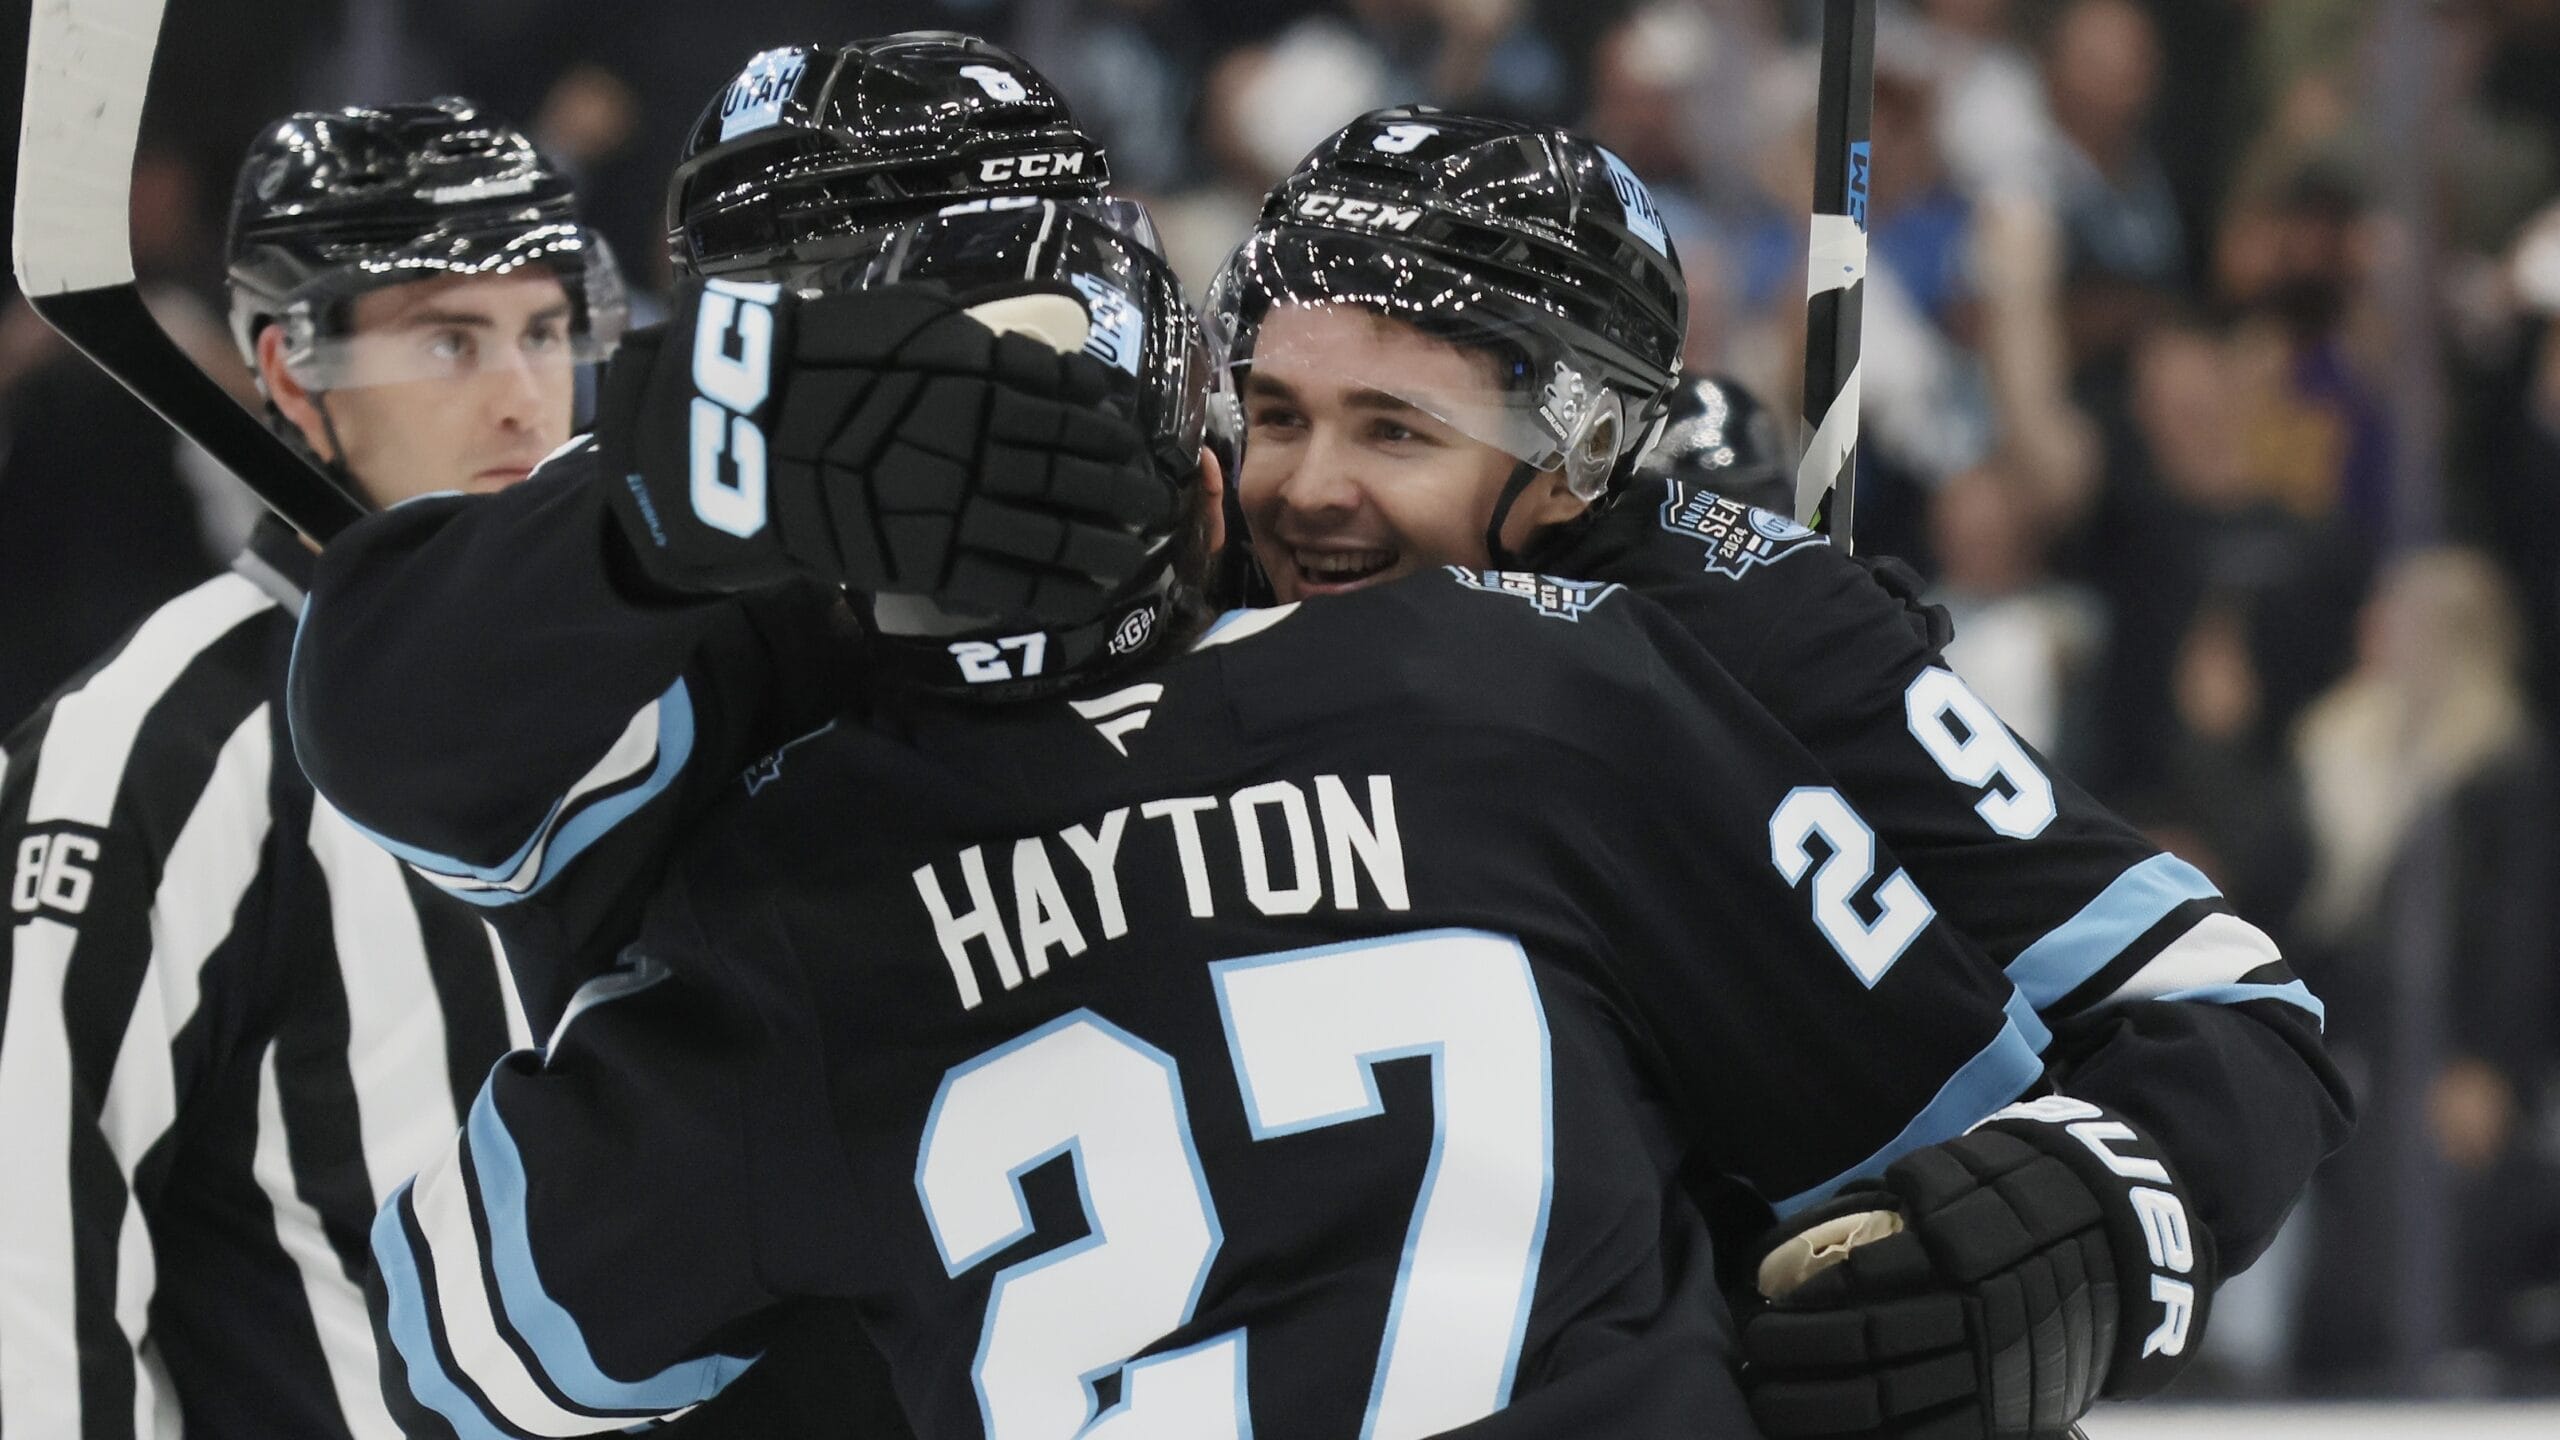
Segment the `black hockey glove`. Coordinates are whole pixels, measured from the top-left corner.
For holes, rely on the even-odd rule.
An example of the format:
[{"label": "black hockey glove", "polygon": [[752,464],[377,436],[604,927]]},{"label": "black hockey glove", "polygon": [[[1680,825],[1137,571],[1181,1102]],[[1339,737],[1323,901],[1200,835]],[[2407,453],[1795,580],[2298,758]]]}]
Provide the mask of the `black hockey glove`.
[{"label": "black hockey glove", "polygon": [[1754,1417],[1771,1438],[1853,1435],[1929,1439],[2061,1436],[2097,1399],[2144,1396],[2164,1386],[2198,1345],[2216,1273],[2209,1235],[2192,1221],[2182,1190],[2155,1145],[2122,1118],[2071,1097],[2053,1097],[2003,1110],[1966,1135],[1903,1157],[1876,1183],[1794,1217],[1760,1260],[1759,1289],[1774,1300],[1742,1323],[1745,1383]]},{"label": "black hockey glove", "polygon": [[597,428],[618,521],[648,578],[674,591],[741,591],[804,575],[866,593],[899,592],[1052,624],[1082,621],[1140,568],[1177,502],[1141,435],[1109,396],[1108,367],[1020,334],[996,335],[945,294],[906,285],[799,298],[770,286],[715,281],[689,297],[667,324],[627,338],[606,372]]}]

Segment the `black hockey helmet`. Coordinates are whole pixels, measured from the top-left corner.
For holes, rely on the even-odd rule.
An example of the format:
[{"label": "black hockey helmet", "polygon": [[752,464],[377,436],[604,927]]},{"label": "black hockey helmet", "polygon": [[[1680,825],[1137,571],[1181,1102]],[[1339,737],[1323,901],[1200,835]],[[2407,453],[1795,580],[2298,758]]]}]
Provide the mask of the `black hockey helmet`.
[{"label": "black hockey helmet", "polygon": [[683,274],[733,275],[813,257],[836,237],[973,199],[1022,194],[1100,196],[1109,184],[1104,152],[1076,123],[1063,99],[1039,71],[1001,46],[957,32],[915,31],[839,45],[794,45],[768,50],[750,59],[699,118],[669,185],[666,221],[672,259]]},{"label": "black hockey helmet", "polygon": [[993,328],[1025,333],[1063,350],[1079,350],[1108,366],[1113,384],[1101,404],[1132,422],[1148,440],[1155,468],[1176,501],[1139,538],[1154,558],[1082,624],[1051,628],[1027,617],[1033,597],[1028,579],[1016,612],[965,612],[913,595],[854,596],[883,663],[929,689],[988,699],[1012,699],[1075,687],[1150,650],[1191,594],[1176,581],[1197,504],[1182,503],[1197,483],[1210,371],[1197,324],[1142,207],[1130,201],[1081,197],[1013,196],[957,202],[922,217],[839,234],[827,241],[828,258],[766,269],[763,275],[802,292],[833,292],[898,285],[926,286],[950,294]]},{"label": "black hockey helmet", "polygon": [[369,290],[444,275],[500,275],[539,265],[560,279],[570,298],[573,356],[599,361],[619,339],[628,317],[623,280],[603,237],[579,223],[569,181],[520,132],[485,119],[465,99],[442,97],[423,104],[300,112],[279,121],[252,143],[238,175],[228,235],[227,261],[232,337],[254,370],[258,332],[271,323],[286,326],[286,363],[311,389],[336,389],[352,300]]},{"label": "black hockey helmet", "polygon": [[1611,152],[1563,129],[1403,106],[1363,115],[1321,143],[1268,197],[1261,220],[1212,283],[1205,311],[1212,352],[1232,382],[1254,362],[1264,318],[1281,306],[1361,306],[1495,358],[1500,372],[1499,400],[1417,393],[1403,376],[1357,377],[1514,456],[1526,468],[1514,475],[1513,495],[1532,471],[1563,467],[1574,492],[1593,499],[1643,451],[1665,412],[1686,328],[1687,292],[1661,217],[1643,183]]},{"label": "black hockey helmet", "polygon": [[1686,374],[1672,392],[1664,431],[1634,467],[1636,477],[1677,480],[1736,499],[1748,505],[1783,515],[1793,515],[1795,478],[1778,418],[1738,382],[1724,375]]}]

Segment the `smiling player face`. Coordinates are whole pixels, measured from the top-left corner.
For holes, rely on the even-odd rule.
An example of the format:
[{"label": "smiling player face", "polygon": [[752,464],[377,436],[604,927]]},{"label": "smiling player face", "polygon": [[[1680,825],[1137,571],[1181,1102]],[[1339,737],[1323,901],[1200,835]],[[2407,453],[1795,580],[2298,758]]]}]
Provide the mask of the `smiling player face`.
[{"label": "smiling player face", "polygon": [[[1240,383],[1246,437],[1238,486],[1253,548],[1282,603],[1366,588],[1439,564],[1487,565],[1485,531],[1516,462],[1508,455],[1362,377],[1395,377],[1397,391],[1448,396],[1481,395],[1488,406],[1499,403],[1494,359],[1434,338],[1399,321],[1354,306],[1289,306],[1274,309],[1260,327],[1253,364]],[[1502,540],[1517,553],[1537,530],[1577,514],[1584,504],[1564,488],[1560,471],[1541,471],[1506,516]]]}]

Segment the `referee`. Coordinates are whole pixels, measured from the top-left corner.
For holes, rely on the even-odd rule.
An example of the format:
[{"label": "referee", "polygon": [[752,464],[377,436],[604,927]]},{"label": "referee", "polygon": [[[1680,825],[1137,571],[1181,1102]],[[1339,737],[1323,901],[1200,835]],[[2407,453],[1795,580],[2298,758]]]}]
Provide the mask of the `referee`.
[{"label": "referee", "polygon": [[[231,1436],[393,1436],[362,1295],[368,1225],[383,1199],[449,1139],[492,1062],[530,1038],[493,938],[476,914],[417,879],[314,793],[291,758],[282,699],[313,548],[270,518],[227,573],[166,604],[0,745],[0,862],[9,900],[0,958],[0,1436],[23,1437]],[[450,98],[425,105],[292,115],[253,144],[239,175],[228,245],[233,330],[269,401],[269,423],[379,507],[434,491],[491,490],[519,479],[571,434],[576,365],[602,357],[625,319],[611,256],[576,219],[569,184],[523,137]]]}]

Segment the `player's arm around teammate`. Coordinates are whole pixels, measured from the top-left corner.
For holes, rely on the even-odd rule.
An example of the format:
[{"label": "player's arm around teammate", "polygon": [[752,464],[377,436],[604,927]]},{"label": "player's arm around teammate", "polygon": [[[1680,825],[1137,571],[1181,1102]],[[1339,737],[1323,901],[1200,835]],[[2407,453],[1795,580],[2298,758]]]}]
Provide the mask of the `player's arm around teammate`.
[{"label": "player's arm around teammate", "polygon": [[[1132,432],[1091,407],[1102,360],[1037,356],[928,300],[846,295],[804,312],[798,295],[864,283],[844,249],[865,233],[953,206],[1030,203],[1045,195],[1100,202],[1108,170],[1046,79],[1000,46],[937,31],[759,53],[706,107],[669,189],[669,242],[692,299],[669,327],[643,335],[604,398],[599,429],[511,495],[429,498],[354,526],[322,566],[298,644],[293,716],[299,751],[321,790],[421,871],[514,936],[537,1029],[547,1027],[578,982],[610,960],[682,822],[844,706],[862,670],[858,626],[841,599],[847,580],[965,603],[1034,600],[1040,614],[1087,623],[1141,558],[1124,542],[1129,517],[1165,503]],[[656,415],[640,386],[660,345],[707,380]],[[640,447],[675,457],[641,483]]]},{"label": "player's arm around teammate", "polygon": [[[1737,1182],[1797,1204],[1944,1139],[2037,1073],[2032,1021],[2005,979],[1941,926],[1923,924],[1893,957],[1834,954],[1765,855],[1766,816],[1825,790],[1819,768],[1660,612],[1614,586],[1527,588],[1475,571],[1233,623],[1187,654],[1178,628],[1161,663],[1087,673],[1076,691],[1154,694],[1152,724],[1098,734],[1091,705],[931,706],[814,736],[758,796],[734,795],[692,835],[623,971],[596,983],[548,1053],[501,1067],[451,1154],[385,1211],[376,1233],[401,1416],[416,1434],[601,1431],[723,1392],[796,1294],[859,1299],[924,1435],[1261,1434],[1284,1440],[1352,1432],[1366,1403],[1377,1434],[1736,1434],[1748,1428],[1696,1215],[1671,1180],[1685,1150]],[[1130,812],[1171,789],[1268,796],[1307,770],[1393,770],[1368,782],[1375,904],[1250,898],[1260,847],[1184,844]],[[1026,923],[1085,927],[1063,956],[996,940],[1002,880],[963,917],[959,874],[1039,852],[1038,834],[1070,818],[1110,834],[1111,908],[1024,899]],[[1038,1208],[1023,1172],[1058,1160],[1086,1202],[1082,1224]],[[1435,1101],[1416,1088],[1315,1056],[1429,1063]],[[1303,1094],[1313,1074],[1349,1074],[1347,1098]],[[1289,873],[1316,890],[1328,869],[1312,849]]]}]

